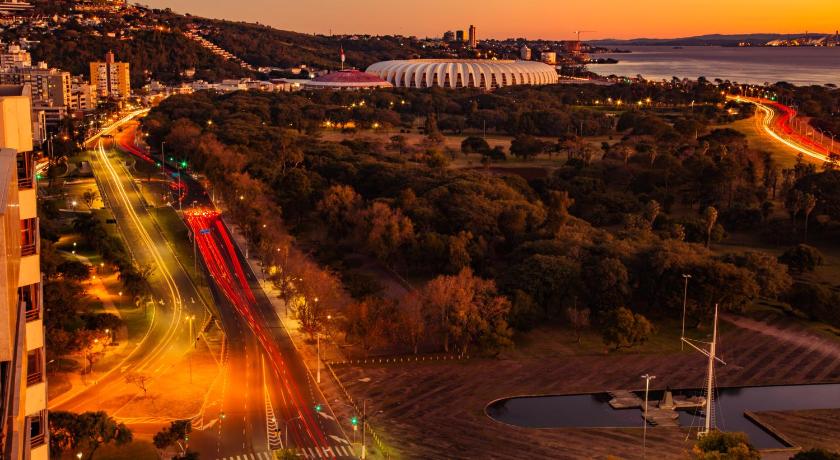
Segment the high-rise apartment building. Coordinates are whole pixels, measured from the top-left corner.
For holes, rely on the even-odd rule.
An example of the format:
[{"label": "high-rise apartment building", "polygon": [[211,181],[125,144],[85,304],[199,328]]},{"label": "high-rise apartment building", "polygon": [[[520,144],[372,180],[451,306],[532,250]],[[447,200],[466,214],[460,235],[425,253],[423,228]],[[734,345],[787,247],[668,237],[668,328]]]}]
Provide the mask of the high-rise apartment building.
[{"label": "high-rise apartment building", "polygon": [[76,111],[87,111],[96,109],[98,99],[96,87],[78,79],[74,81],[71,80],[70,109]]},{"label": "high-rise apartment building", "polygon": [[4,52],[0,56],[0,68],[4,69],[8,68],[25,67],[31,67],[32,63],[31,54],[26,50],[17,44],[10,44]]},{"label": "high-rise apartment building", "polygon": [[474,25],[470,25],[469,30],[469,47],[473,49],[477,48],[477,30],[475,26]]},{"label": "high-rise apartment building", "polygon": [[116,62],[113,53],[109,51],[106,55],[104,62],[90,62],[90,84],[97,88],[98,96],[103,99],[110,99],[123,100],[131,96],[130,87],[130,77],[129,64],[122,62]]},{"label": "high-rise apartment building", "polygon": [[39,257],[40,247],[38,218],[36,211],[36,188],[32,140],[31,99],[28,86],[1,85],[0,90],[0,380],[2,424],[0,435],[0,458],[11,460],[44,460],[49,459],[46,400],[46,376],[41,275]]},{"label": "high-rise apartment building", "polygon": [[[18,45],[10,44],[0,56],[0,85],[29,86],[33,112],[32,119],[35,124],[34,130],[36,143],[45,139],[38,134],[47,128],[58,129],[62,120],[68,113],[67,109],[70,103],[71,89],[71,73],[53,68],[49,68],[47,64],[42,62],[33,67],[30,54]],[[43,119],[44,123],[39,125],[38,120]]]},{"label": "high-rise apartment building", "polygon": [[523,60],[531,60],[532,58],[532,52],[530,48],[526,45],[523,45],[520,49],[520,59]]},{"label": "high-rise apartment building", "polygon": [[44,62],[35,67],[17,67],[0,69],[0,84],[21,86],[26,85],[30,86],[34,106],[46,105],[51,106],[68,106],[71,89],[71,76],[69,72],[47,67]]},{"label": "high-rise apartment building", "polygon": [[464,30],[457,30],[456,33],[456,39],[458,42],[462,42],[466,41],[466,34]]},{"label": "high-rise apartment building", "polygon": [[448,43],[451,42],[455,41],[455,33],[452,31],[446,31],[443,35],[443,41]]}]

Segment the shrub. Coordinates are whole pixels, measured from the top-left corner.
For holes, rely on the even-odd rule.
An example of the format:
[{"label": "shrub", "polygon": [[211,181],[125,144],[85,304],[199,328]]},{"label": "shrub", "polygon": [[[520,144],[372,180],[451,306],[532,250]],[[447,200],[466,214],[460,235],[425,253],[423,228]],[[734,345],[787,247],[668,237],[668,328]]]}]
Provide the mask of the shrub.
[{"label": "shrub", "polygon": [[786,250],[779,258],[780,262],[788,266],[792,271],[801,273],[814,271],[817,266],[822,265],[823,261],[821,253],[815,248],[811,246],[803,244],[799,244]]}]

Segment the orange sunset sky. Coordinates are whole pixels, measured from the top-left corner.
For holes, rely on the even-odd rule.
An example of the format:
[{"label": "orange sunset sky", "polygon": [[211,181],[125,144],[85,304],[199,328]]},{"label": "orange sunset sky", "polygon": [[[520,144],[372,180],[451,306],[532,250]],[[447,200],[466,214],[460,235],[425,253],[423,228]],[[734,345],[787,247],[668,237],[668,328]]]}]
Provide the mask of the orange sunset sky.
[{"label": "orange sunset sky", "polygon": [[840,28],[840,0],[611,0],[423,0],[417,1],[379,0],[148,0],[151,7],[170,7],[177,12],[211,17],[264,23],[281,29],[312,33],[357,33],[438,36],[447,30],[467,29],[470,23],[478,27],[479,37],[505,38],[512,37],[559,39],[572,39],[575,30],[593,30],[583,38],[679,37],[715,33],[727,34],[760,32],[793,33],[815,32],[828,33]]}]

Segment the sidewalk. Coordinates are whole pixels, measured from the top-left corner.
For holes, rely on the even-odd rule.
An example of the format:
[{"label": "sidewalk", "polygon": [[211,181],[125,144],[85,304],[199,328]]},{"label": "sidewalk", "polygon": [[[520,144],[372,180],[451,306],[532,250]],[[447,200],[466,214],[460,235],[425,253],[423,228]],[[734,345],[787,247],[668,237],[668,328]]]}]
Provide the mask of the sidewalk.
[{"label": "sidewalk", "polygon": [[[357,413],[345,396],[336,376],[322,363],[328,361],[341,361],[346,359],[336,344],[328,337],[322,336],[320,341],[322,362],[321,369],[321,382],[317,385],[323,400],[327,405],[330,413],[338,420],[346,439],[353,440],[353,428],[349,420],[354,416],[361,419],[361,414]],[[259,261],[253,257],[249,257],[247,261],[251,270],[266,296],[271,303],[284,328],[288,333],[296,349],[300,355],[314,382],[317,370],[317,348],[315,343],[308,344],[306,335],[300,331],[300,326],[297,320],[287,315],[284,303],[279,297],[280,292],[269,282],[264,279]],[[236,226],[223,216],[222,220],[230,232],[234,241],[244,256],[245,239]],[[373,444],[370,434],[368,437],[367,458],[374,459],[385,458]],[[360,453],[360,443],[356,444],[356,452]],[[355,437],[360,438],[361,432]]]}]

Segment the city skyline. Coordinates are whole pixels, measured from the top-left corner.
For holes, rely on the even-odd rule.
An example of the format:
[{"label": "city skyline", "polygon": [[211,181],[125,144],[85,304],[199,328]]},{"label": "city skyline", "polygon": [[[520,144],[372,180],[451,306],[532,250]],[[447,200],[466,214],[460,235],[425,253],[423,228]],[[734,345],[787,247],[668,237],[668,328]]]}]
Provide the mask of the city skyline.
[{"label": "city skyline", "polygon": [[[630,12],[617,0],[604,0],[596,11],[587,2],[577,1],[562,5],[544,0],[532,0],[528,8],[511,9],[509,3],[498,0],[487,0],[478,5],[474,1],[455,5],[438,0],[427,1],[424,8],[396,8],[382,0],[361,0],[351,3],[334,0],[318,0],[305,4],[292,4],[279,9],[267,0],[247,0],[233,4],[200,2],[196,0],[151,0],[150,7],[171,8],[176,12],[266,24],[279,29],[318,34],[356,34],[436,36],[448,30],[466,30],[471,23],[477,25],[479,38],[573,39],[577,30],[585,30],[584,39],[674,38],[710,34],[732,34],[765,33],[798,34],[807,32],[828,33],[835,31],[840,25],[834,18],[840,17],[840,5],[831,0],[810,0],[807,7],[779,0],[740,2],[736,5],[724,0],[712,0],[699,6],[676,6],[664,0],[640,0]],[[667,22],[650,13],[664,8],[674,12]],[[363,9],[367,14],[356,14]]]}]

